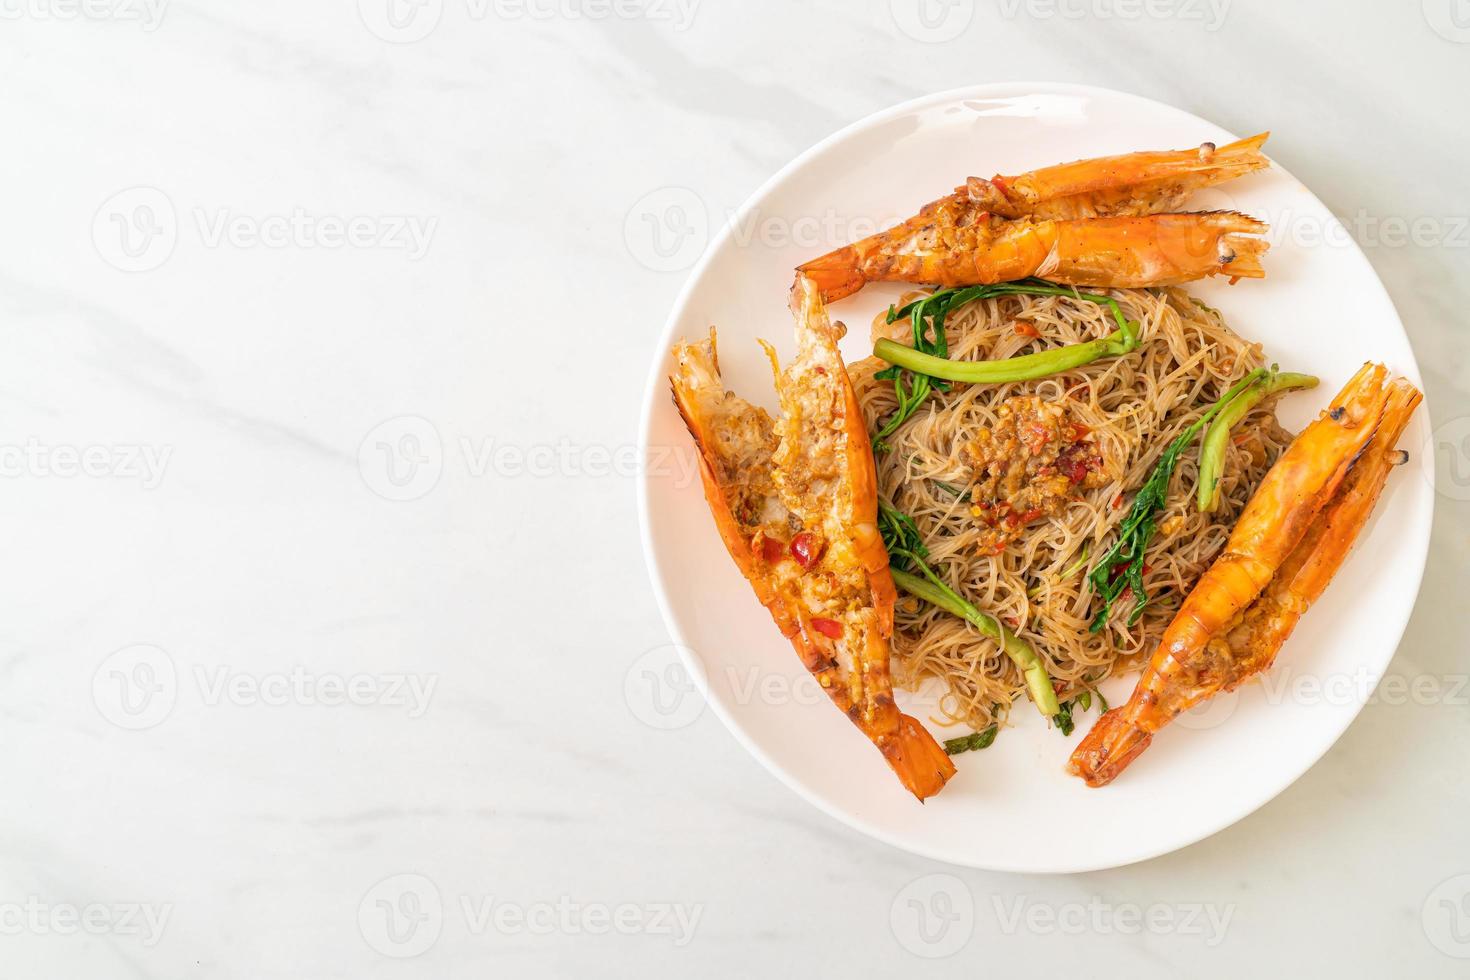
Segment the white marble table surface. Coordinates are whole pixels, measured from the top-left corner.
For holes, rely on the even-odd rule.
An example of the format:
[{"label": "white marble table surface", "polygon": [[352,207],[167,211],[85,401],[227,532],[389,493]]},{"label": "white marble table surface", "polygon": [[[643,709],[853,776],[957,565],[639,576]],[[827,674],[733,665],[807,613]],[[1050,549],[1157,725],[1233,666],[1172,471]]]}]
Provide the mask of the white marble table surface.
[{"label": "white marble table surface", "polygon": [[[969,7],[930,1],[466,0],[0,0],[0,545],[0,745],[0,977],[25,977],[946,976],[1465,976],[1470,967],[1465,574],[1470,561],[1470,246],[1464,94],[1470,87],[1470,13],[1462,0],[1281,3],[1264,0],[999,0]],[[900,100],[961,85],[1009,78],[1076,81],[1125,89],[1181,106],[1239,132],[1273,128],[1272,153],[1353,225],[1402,314],[1423,367],[1443,449],[1441,491],[1425,588],[1390,674],[1429,680],[1428,694],[1375,700],[1320,765],[1253,817],[1183,852],[1116,871],[1045,879],[952,869],[869,841],[814,810],[764,771],[708,713],[673,733],[651,730],[623,695],[629,667],[666,640],[641,557],[629,466],[645,370],[692,253],[650,258],[648,194],[679,186],[723,216],[787,159],[847,123]],[[889,923],[905,889],[929,875],[953,875],[975,900],[964,941],[947,959]]]}]

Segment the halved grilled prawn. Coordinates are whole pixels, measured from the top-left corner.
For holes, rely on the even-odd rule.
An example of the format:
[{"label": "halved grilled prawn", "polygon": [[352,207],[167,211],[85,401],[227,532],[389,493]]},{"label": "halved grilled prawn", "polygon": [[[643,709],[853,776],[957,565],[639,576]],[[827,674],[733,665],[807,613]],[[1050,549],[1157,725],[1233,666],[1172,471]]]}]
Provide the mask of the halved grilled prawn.
[{"label": "halved grilled prawn", "polygon": [[1267,248],[1265,223],[1233,211],[1176,213],[1191,192],[1270,166],[1260,149],[1268,133],[1217,148],[1208,142],[1192,150],[1140,152],[1062,164],[1011,177],[974,178],[901,224],[806,263],[798,270],[814,279],[828,303],[852,294],[869,281],[896,281],[946,286],[990,284],[1036,276],[1076,286],[1136,288],[1176,284],[1214,275],[1257,278],[1265,276],[1260,259]]},{"label": "halved grilled prawn", "polygon": [[797,355],[782,369],[768,346],[783,413],[778,419],[724,389],[719,370],[714,329],[707,340],[674,346],[675,371],[670,380],[675,401],[700,452],[700,469],[705,495],[726,548],[805,665],[833,701],[875,743],[906,788],[921,800],[938,792],[956,769],[946,753],[917,720],[900,712],[894,702],[889,667],[895,590],[877,523],[876,473],[863,417],[836,345],[846,328],[830,321],[815,285],[798,276],[790,304],[796,320]]},{"label": "halved grilled prawn", "polygon": [[1388,381],[1384,367],[1367,364],[1346,386],[1326,412],[1304,430],[1277,461],[1243,511],[1219,559],[1201,578],[1166,631],[1128,702],[1102,716],[1070,757],[1069,770],[1092,786],[1106,785],[1148,747],[1154,734],[1184,711],[1268,668],[1306,609],[1321,595],[1366,522],[1394,464],[1403,460],[1394,446],[1423,396],[1405,380]]}]

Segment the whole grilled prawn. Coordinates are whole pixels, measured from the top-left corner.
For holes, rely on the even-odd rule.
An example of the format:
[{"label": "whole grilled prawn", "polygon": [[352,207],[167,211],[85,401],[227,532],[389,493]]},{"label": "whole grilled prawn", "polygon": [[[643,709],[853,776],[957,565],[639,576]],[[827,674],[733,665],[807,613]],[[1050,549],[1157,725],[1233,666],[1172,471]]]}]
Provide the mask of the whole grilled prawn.
[{"label": "whole grilled prawn", "polygon": [[906,788],[921,800],[938,792],[956,769],[946,753],[916,719],[901,713],[894,702],[889,667],[895,589],[877,522],[876,473],[863,417],[836,345],[845,328],[830,321],[815,285],[799,276],[790,303],[796,322],[797,356],[782,370],[768,346],[783,414],[777,419],[724,389],[719,371],[714,330],[704,342],[677,344],[672,351],[677,367],[670,379],[675,401],[700,451],[700,469],[705,495],[726,548],[805,665],[833,701],[875,743]]},{"label": "whole grilled prawn", "polygon": [[1267,669],[1307,608],[1321,595],[1369,517],[1392,467],[1404,457],[1393,447],[1423,396],[1405,380],[1388,381],[1383,367],[1368,364],[1351,380],[1325,413],[1303,431],[1273,466],[1243,512],[1220,558],[1200,579],[1172,621],[1127,703],[1106,713],[1073,752],[1068,769],[1092,786],[1106,785],[1146,749],[1154,734],[1185,710]]},{"label": "whole grilled prawn", "polygon": [[975,178],[905,222],[802,265],[798,271],[814,279],[828,303],[852,294],[869,281],[896,281],[951,286],[988,284],[1036,276],[1076,286],[1134,288],[1175,284],[1215,275],[1258,278],[1265,275],[1260,260],[1267,247],[1264,223],[1236,212],[1175,213],[1191,192],[1270,166],[1260,149],[1268,133],[1218,148],[1208,142],[1192,150],[1139,152],[1062,164],[1011,177]]}]

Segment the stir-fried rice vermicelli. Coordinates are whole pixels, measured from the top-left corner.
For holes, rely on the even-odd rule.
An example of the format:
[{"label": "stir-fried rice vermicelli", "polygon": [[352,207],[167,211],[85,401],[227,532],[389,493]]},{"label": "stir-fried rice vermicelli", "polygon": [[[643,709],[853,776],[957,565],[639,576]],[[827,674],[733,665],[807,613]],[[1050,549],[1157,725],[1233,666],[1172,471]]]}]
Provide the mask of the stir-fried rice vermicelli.
[{"label": "stir-fried rice vermicelli", "polygon": [[[1117,603],[1104,630],[1088,632],[1097,607],[1087,577],[1092,561],[1109,548],[1137,490],[1170,442],[1234,382],[1263,363],[1260,347],[1237,336],[1217,313],[1172,289],[1111,291],[1127,317],[1142,324],[1139,350],[1041,380],[1001,384],[953,384],[949,392],[937,392],[889,438],[877,457],[880,496],[913,518],[929,550],[929,564],[952,588],[1032,643],[1065,701],[1151,650],[1179,603],[1225,542],[1238,514],[1291,435],[1276,423],[1273,400],[1265,401],[1232,429],[1218,510],[1201,514],[1193,499],[1198,461],[1193,446],[1181,455],[1146,558],[1144,579],[1150,600],[1137,624],[1126,625],[1135,604],[1130,596]],[[935,676],[946,685],[940,704],[944,716],[981,728],[1004,718],[1014,700],[1026,698],[1021,674],[997,645],[962,620],[913,597],[899,596],[893,641],[896,673],[909,687]],[[998,541],[988,491],[994,488],[974,443],[1015,428],[1019,406],[1036,405],[1024,395],[1061,408],[1092,465],[1090,477],[1040,515]],[[1074,298],[1015,296],[975,301],[950,313],[945,327],[952,360],[995,360],[1104,337],[1116,327],[1107,308]],[[892,383],[872,376],[887,365],[871,357],[849,367],[870,431],[877,431],[897,408]],[[879,316],[873,334],[912,343],[908,320],[888,325]]]}]

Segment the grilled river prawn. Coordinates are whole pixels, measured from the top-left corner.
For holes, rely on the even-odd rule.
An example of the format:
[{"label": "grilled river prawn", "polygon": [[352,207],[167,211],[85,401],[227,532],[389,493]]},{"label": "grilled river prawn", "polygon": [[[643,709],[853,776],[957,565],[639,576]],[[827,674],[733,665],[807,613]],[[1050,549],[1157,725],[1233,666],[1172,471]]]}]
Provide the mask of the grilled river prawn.
[{"label": "grilled river prawn", "polygon": [[1217,148],[1209,142],[1190,150],[1141,152],[1062,164],[1011,177],[971,178],[952,194],[928,205],[908,221],[801,265],[799,271],[814,279],[828,303],[849,295],[871,281],[896,281],[951,286],[990,284],[1036,276],[1073,286],[1136,288],[1176,284],[1215,275],[1257,278],[1265,276],[1259,259],[1267,248],[1264,223],[1236,212],[1176,213],[1191,192],[1270,166],[1260,149],[1268,133]]},{"label": "grilled river prawn", "polygon": [[1388,381],[1384,367],[1368,364],[1351,380],[1325,413],[1300,434],[1268,473],[1241,516],[1220,558],[1201,578],[1166,631],[1128,702],[1106,713],[1072,754],[1068,769],[1092,786],[1106,785],[1148,747],[1154,733],[1187,709],[1267,669],[1305,610],[1320,596],[1367,520],[1393,466],[1405,458],[1393,447],[1423,396],[1405,380]]},{"label": "grilled river prawn", "polygon": [[670,379],[675,401],[700,451],[700,469],[705,495],[726,548],[801,659],[833,701],[876,744],[905,787],[921,800],[938,792],[956,769],[946,753],[916,719],[901,713],[894,702],[889,667],[895,589],[877,522],[876,476],[864,420],[836,345],[846,329],[830,321],[815,285],[799,276],[790,296],[796,323],[797,356],[782,370],[768,345],[783,414],[777,419],[724,389],[719,371],[714,330],[705,342],[677,344],[672,351],[677,367]]}]

